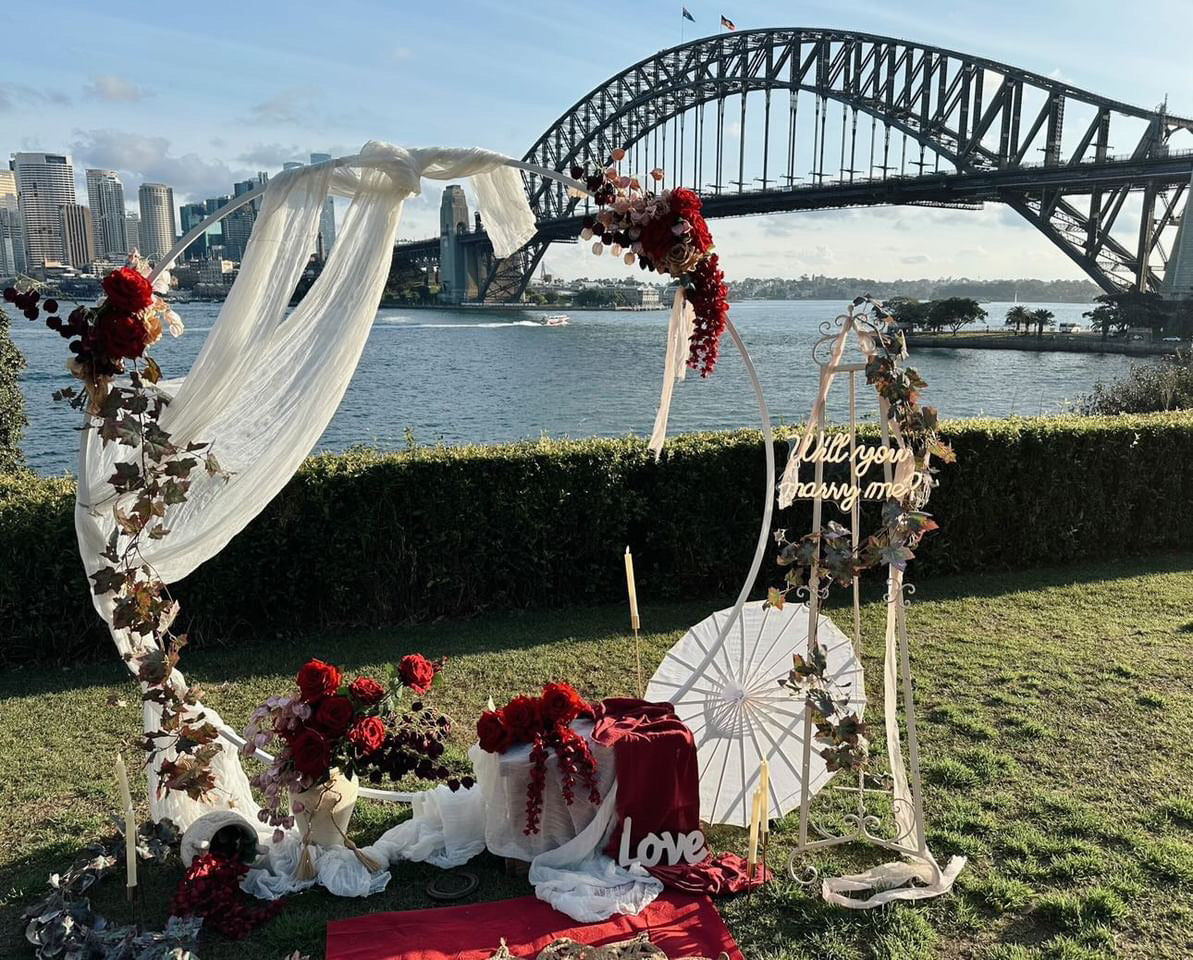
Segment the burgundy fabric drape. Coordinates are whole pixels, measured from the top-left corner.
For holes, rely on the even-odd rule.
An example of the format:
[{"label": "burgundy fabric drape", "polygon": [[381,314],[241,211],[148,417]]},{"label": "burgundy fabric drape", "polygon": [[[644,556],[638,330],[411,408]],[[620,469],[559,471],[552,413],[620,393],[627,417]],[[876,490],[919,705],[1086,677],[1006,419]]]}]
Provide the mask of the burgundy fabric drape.
[{"label": "burgundy fabric drape", "polygon": [[[700,830],[699,772],[697,754],[693,736],[668,703],[654,703],[632,698],[610,698],[597,705],[593,740],[613,749],[617,783],[617,823],[605,852],[612,858],[618,859],[625,819],[631,817],[630,850],[636,852],[639,841],[649,833],[685,834]],[[647,868],[667,886],[693,893],[713,894],[736,893],[769,880],[759,866],[752,882],[747,879],[747,862],[737,854],[725,853],[698,863]]]}]

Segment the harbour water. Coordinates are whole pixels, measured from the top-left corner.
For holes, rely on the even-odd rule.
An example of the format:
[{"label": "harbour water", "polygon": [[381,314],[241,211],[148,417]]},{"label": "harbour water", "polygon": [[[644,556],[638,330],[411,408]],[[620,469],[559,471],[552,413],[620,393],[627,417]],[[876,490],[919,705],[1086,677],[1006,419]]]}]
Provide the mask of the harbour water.
[{"label": "harbour water", "polygon": [[[411,436],[419,444],[487,443],[540,437],[649,434],[658,399],[667,321],[666,312],[575,311],[568,326],[545,327],[541,319],[557,307],[517,312],[468,308],[436,310],[380,309],[359,366],[343,402],[319,444],[319,450],[340,451],[358,443],[402,450]],[[948,349],[923,349],[909,359],[928,383],[922,400],[938,407],[944,417],[1039,415],[1063,411],[1096,383],[1125,375],[1133,361],[1120,355]],[[804,421],[816,395],[817,371],[811,352],[821,324],[844,307],[836,301],[751,301],[731,304],[731,315],[758,369],[774,423]],[[29,362],[22,381],[29,421],[23,444],[29,466],[43,474],[74,470],[78,421],[74,411],[49,399],[54,389],[72,382],[65,370],[65,342],[43,326],[14,317],[12,337]],[[706,380],[693,373],[677,387],[671,417],[672,433],[757,425],[757,408],[739,357],[726,336],[717,370]],[[153,352],[168,377],[185,373],[217,317],[221,304],[191,303],[178,306],[188,330],[178,341],[166,336]],[[1078,321],[1088,304],[1044,304],[1060,321]],[[1009,304],[985,303],[991,329],[1000,329]],[[833,419],[845,415],[840,400],[829,407]],[[869,393],[861,393],[865,415],[873,416]]]}]

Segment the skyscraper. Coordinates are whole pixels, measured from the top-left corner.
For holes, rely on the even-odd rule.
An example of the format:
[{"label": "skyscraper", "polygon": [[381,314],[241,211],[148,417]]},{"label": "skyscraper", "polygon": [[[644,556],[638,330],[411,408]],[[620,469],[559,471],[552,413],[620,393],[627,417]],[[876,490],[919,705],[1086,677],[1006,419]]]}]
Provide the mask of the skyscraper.
[{"label": "skyscraper", "polygon": [[23,233],[18,202],[18,195],[15,174],[8,170],[0,170],[0,277],[8,278],[26,270]]},{"label": "skyscraper", "polygon": [[86,176],[88,201],[94,229],[97,254],[101,257],[114,260],[123,257],[129,250],[125,226],[126,211],[122,183],[114,170],[87,169]]},{"label": "skyscraper", "polygon": [[176,223],[172,188],[164,184],[147,182],[142,184],[139,190],[141,253],[150,260],[157,260],[165,256],[174,245],[176,238]]},{"label": "skyscraper", "polygon": [[63,236],[65,261],[76,268],[85,269],[96,259],[96,244],[91,212],[88,206],[78,203],[60,204],[59,211],[61,230]]},{"label": "skyscraper", "polygon": [[[318,242],[318,252],[321,259],[325,259],[331,250],[336,238],[335,211],[333,197],[327,196],[320,217],[320,226]],[[311,153],[310,158],[311,165],[332,160],[331,154],[320,153]]]},{"label": "skyscraper", "polygon": [[136,213],[130,212],[126,214],[125,220],[126,240],[129,252],[136,250],[140,252],[141,246],[140,216]]},{"label": "skyscraper", "polygon": [[76,200],[72,159],[65,155],[21,152],[13,155],[12,168],[15,174],[25,247],[25,257],[28,270],[43,267],[47,261],[61,262],[66,258],[59,209],[62,204],[73,204]]},{"label": "skyscraper", "polygon": [[[230,259],[239,260],[243,258],[253,226],[258,208],[258,201],[253,201],[228,215],[224,220],[223,236],[224,240],[225,256]],[[267,182],[268,175],[260,171],[256,178],[234,184],[234,197],[240,196]]]},{"label": "skyscraper", "polygon": [[[180,206],[180,222],[182,234],[185,235],[204,220],[207,214],[205,205],[201,203],[191,203]],[[199,260],[206,259],[208,252],[208,237],[206,232],[197,238],[187,249],[182,256],[189,260]]]}]

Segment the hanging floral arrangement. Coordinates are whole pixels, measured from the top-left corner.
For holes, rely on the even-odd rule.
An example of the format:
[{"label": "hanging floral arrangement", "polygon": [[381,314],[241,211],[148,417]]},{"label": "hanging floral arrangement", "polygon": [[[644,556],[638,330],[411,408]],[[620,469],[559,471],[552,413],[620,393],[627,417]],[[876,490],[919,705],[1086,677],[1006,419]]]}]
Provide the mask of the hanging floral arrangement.
[{"label": "hanging floral arrangement", "polygon": [[[607,248],[629,266],[637,262],[640,268],[671,276],[680,284],[684,297],[694,306],[695,320],[689,343],[688,366],[706,376],[714,371],[728,315],[727,289],[707,223],[702,214],[702,198],[694,191],[683,187],[647,192],[639,177],[621,173],[618,166],[627,153],[620,148],[611,151],[612,163],[604,170],[591,172],[579,165],[570,170],[573,179],[584,182],[599,212],[584,217],[581,239],[592,242],[592,251],[599,255]],[[665,173],[657,168],[649,174],[655,183],[662,183]]]},{"label": "hanging floral arrangement", "polygon": [[493,754],[503,754],[517,744],[531,744],[531,769],[527,792],[525,835],[539,832],[547,772],[547,760],[552,750],[558,758],[562,792],[566,805],[574,804],[577,783],[587,790],[588,801],[594,805],[601,803],[596,761],[585,738],[570,727],[571,723],[581,717],[593,717],[592,707],[567,683],[548,683],[539,697],[517,696],[502,708],[483,712],[476,725],[480,748]]}]

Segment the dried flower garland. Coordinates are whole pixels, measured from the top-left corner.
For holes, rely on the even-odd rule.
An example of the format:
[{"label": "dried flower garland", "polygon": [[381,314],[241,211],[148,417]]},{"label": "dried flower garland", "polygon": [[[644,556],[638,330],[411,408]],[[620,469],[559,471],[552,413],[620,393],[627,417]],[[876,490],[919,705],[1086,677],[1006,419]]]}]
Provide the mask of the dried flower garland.
[{"label": "dried flower garland", "polygon": [[525,835],[538,833],[540,828],[549,753],[553,750],[559,761],[561,789],[565,803],[570,806],[574,803],[576,786],[579,782],[586,788],[589,802],[596,806],[601,802],[596,761],[585,738],[571,729],[570,724],[581,716],[592,717],[592,709],[573,687],[565,683],[548,683],[539,697],[518,696],[500,709],[483,712],[477,723],[479,746],[487,752],[501,754],[516,744],[531,744],[531,768],[527,791]]},{"label": "dried flower garland", "polygon": [[[662,189],[657,193],[646,192],[639,177],[622,174],[617,167],[627,154],[619,147],[611,152],[612,162],[606,169],[593,173],[578,165],[570,170],[573,179],[584,182],[599,210],[583,219],[582,240],[593,240],[592,251],[599,256],[608,246],[614,256],[621,256],[627,265],[637,262],[642,269],[668,274],[680,283],[695,312],[695,321],[689,344],[688,366],[707,377],[715,368],[728,315],[727,289],[708,226],[703,216],[701,196],[687,188]],[[651,178],[658,184],[665,178],[662,169],[651,170]]]},{"label": "dried flower garland", "polygon": [[[915,369],[901,366],[908,355],[902,335],[892,337],[886,329],[892,316],[880,302],[864,296],[854,299],[854,307],[866,305],[872,319],[865,330],[874,348],[865,367],[867,381],[887,404],[887,416],[892,429],[912,453],[915,472],[926,478],[926,482],[910,486],[902,496],[888,498],[882,506],[881,527],[854,549],[850,530],[835,521],[792,542],[784,529],[774,531],[778,549],[777,563],[786,569],[783,585],[768,590],[767,604],[781,609],[790,595],[822,590],[820,579],[846,587],[862,572],[884,565],[903,572],[923,537],[939,527],[923,509],[936,482],[931,479],[931,456],[951,464],[956,455],[938,434],[938,411],[919,404],[919,391],[927,385]],[[850,695],[830,678],[825,653],[819,642],[812,645],[806,657],[796,654],[790,675],[780,683],[810,704],[817,741],[825,745],[820,753],[829,771],[865,769],[869,759],[867,728],[859,715],[849,708]]]},{"label": "dried flower garland", "polygon": [[171,633],[180,608],[142,551],[145,540],[160,540],[171,533],[165,519],[171,506],[185,502],[195,469],[202,467],[209,475],[228,478],[206,442],[177,444],[159,423],[170,399],[155,387],[163,375],[159,365],[145,352],[161,338],[164,326],[176,337],[183,333],[182,323],[161,297],[170,284],[168,271],[150,285],[148,263],[134,252],[126,265],[108,274],[102,281],[105,297],[94,307],[78,305],[63,320],[56,299],[42,299],[38,289],[5,288],[2,296],[35,322],[45,310],[47,327],[69,340],[68,370],[84,383],[82,393],[70,387],[55,392],[53,397],[87,413],[87,429],[95,431],[102,443],[128,447],[133,454],[118,461],[109,480],[114,492],[105,502],[88,504],[92,511],[110,511],[117,522],[101,557],[107,562],[90,575],[95,595],[113,597],[112,628],[126,631],[131,649],[125,657],[143,687],[142,700],[161,706],[159,728],[145,732],[142,745],[151,766],[156,762],[159,793],[178,790],[197,800],[206,796],[216,783],[210,766],[220,747],[217,730],[197,707],[199,693],[183,684],[175,668],[187,637]]}]

